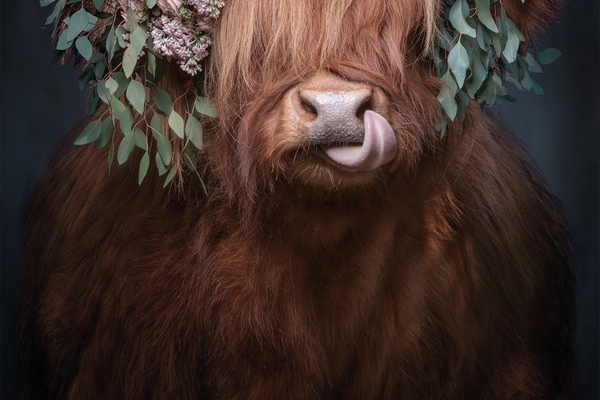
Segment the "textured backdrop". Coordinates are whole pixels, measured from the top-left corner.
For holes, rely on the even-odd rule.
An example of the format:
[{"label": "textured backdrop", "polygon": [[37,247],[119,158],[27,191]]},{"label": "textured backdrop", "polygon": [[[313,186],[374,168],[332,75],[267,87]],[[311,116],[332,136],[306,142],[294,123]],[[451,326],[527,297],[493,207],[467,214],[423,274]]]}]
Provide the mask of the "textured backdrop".
[{"label": "textured backdrop", "polygon": [[[595,400],[599,399],[599,272],[599,175],[599,61],[598,0],[570,1],[563,11],[563,22],[554,28],[548,40],[543,43],[562,50],[563,55],[555,64],[545,67],[546,72],[537,78],[545,90],[545,96],[537,96],[531,93],[517,94],[518,103],[503,105],[499,110],[529,150],[553,191],[564,203],[573,235],[577,263],[577,308],[578,326],[575,338],[576,366],[575,381],[578,399]],[[85,96],[77,87],[78,71],[52,63],[53,51],[47,40],[48,31],[41,28],[50,9],[41,9],[36,0],[2,1],[1,10],[1,96],[0,100],[1,158],[1,376],[2,380],[1,397],[5,399],[18,399],[15,388],[15,373],[13,365],[14,313],[18,290],[19,265],[25,208],[46,157],[58,141],[85,112]]]}]

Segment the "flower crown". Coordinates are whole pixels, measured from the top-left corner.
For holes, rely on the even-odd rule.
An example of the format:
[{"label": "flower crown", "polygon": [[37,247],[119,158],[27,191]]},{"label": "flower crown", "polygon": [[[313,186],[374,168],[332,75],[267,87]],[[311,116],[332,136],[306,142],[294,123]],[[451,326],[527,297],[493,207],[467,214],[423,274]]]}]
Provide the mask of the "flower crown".
[{"label": "flower crown", "polygon": [[[139,166],[139,185],[143,180],[149,168],[151,149],[156,147],[154,158],[160,175],[166,174],[164,187],[170,183],[181,167],[172,161],[173,148],[168,130],[184,141],[183,160],[188,167],[195,171],[196,161],[194,148],[202,148],[202,115],[217,117],[217,112],[210,100],[203,96],[204,66],[211,42],[212,28],[225,2],[221,0],[40,0],[42,7],[56,3],[46,23],[53,25],[52,36],[57,50],[63,52],[63,61],[74,56],[84,68],[78,84],[82,90],[89,84],[92,89],[89,105],[89,115],[95,114],[101,101],[108,105],[108,110],[85,127],[74,143],[78,145],[94,143],[97,149],[109,144],[109,170],[115,154],[114,132],[117,125],[124,135],[116,151],[118,164],[125,163],[136,146],[145,151]],[[490,106],[515,99],[506,93],[505,85],[507,80],[521,90],[533,90],[538,94],[544,93],[530,74],[543,72],[539,64],[551,64],[560,54],[557,50],[547,49],[537,54],[539,63],[531,53],[520,54],[519,49],[525,39],[500,4],[492,6],[498,0],[444,0],[442,16],[439,20],[437,37],[430,55],[442,83],[438,97],[442,112],[436,127],[443,136],[449,120],[464,120],[466,107],[471,99]],[[174,62],[191,77],[189,87],[184,96],[173,99],[160,85],[168,62]],[[184,103],[183,107],[174,107],[175,103]]]}]

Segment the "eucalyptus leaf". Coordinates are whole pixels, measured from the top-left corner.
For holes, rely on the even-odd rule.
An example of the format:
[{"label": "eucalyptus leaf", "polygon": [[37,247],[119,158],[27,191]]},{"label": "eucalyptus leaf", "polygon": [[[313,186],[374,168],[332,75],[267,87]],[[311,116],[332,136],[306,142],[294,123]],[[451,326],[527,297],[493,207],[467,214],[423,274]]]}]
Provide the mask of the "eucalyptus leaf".
[{"label": "eucalyptus leaf", "polygon": [[152,118],[150,126],[153,131],[153,135],[156,133],[162,135],[163,133],[163,120],[161,116],[159,114],[155,113]]},{"label": "eucalyptus leaf", "polygon": [[126,135],[130,134],[133,129],[133,125],[135,120],[131,108],[126,108],[121,114],[119,118],[119,123],[122,133]]},{"label": "eucalyptus leaf", "polygon": [[163,185],[163,188],[165,188],[172,180],[176,174],[177,172],[177,168],[174,164],[170,169],[168,174]]},{"label": "eucalyptus leaf", "polygon": [[159,176],[161,176],[167,173],[168,169],[165,165],[161,157],[158,152],[156,152],[155,157],[155,161],[158,171]]},{"label": "eucalyptus leaf", "polygon": [[115,97],[111,97],[109,101],[109,103],[111,110],[111,114],[114,120],[114,118],[119,119],[121,115],[125,110],[126,108],[124,104],[119,100]]},{"label": "eucalyptus leaf", "polygon": [[114,125],[111,118],[106,118],[101,125],[101,131],[100,135],[95,142],[96,149],[99,149],[105,146],[109,142],[112,137],[114,133]]},{"label": "eucalyptus leaf", "polygon": [[195,106],[196,110],[200,113],[214,118],[218,117],[218,113],[216,108],[213,102],[209,98],[203,97],[199,97],[196,99]]},{"label": "eucalyptus leaf", "polygon": [[547,65],[552,63],[561,56],[561,52],[556,49],[552,48],[546,48],[545,50],[541,51],[537,54],[539,62],[543,65]]},{"label": "eucalyptus leaf", "polygon": [[514,62],[516,59],[520,41],[518,36],[516,32],[509,28],[507,32],[507,40],[506,45],[501,55],[510,63]]},{"label": "eucalyptus leaf", "polygon": [[99,59],[101,60],[96,61],[94,67],[94,73],[95,77],[99,80],[102,79],[106,70],[106,64],[103,59]]},{"label": "eucalyptus leaf", "polygon": [[454,4],[450,11],[449,15],[449,19],[453,27],[459,32],[474,38],[476,37],[476,31],[467,23],[465,15],[468,15],[469,11],[469,7],[466,0],[457,0]]},{"label": "eucalyptus leaf", "polygon": [[146,137],[144,133],[140,128],[136,127],[133,132],[134,134],[135,142],[136,146],[142,149],[142,150],[147,151],[148,147],[146,141]]},{"label": "eucalyptus leaf", "polygon": [[[56,20],[59,14],[62,10],[63,5],[61,1],[58,1],[55,6],[52,13],[48,16],[45,22],[46,26]],[[52,2],[48,3],[49,4]]]},{"label": "eucalyptus leaf", "polygon": [[459,89],[463,86],[466,75],[467,70],[469,66],[469,56],[465,48],[459,39],[456,43],[450,52],[448,56],[448,64],[450,69],[455,77]]},{"label": "eucalyptus leaf", "polygon": [[146,4],[149,9],[153,8],[156,5],[157,1],[158,0],[146,0]]},{"label": "eucalyptus leaf", "polygon": [[118,83],[111,77],[107,79],[105,84],[106,88],[111,95],[114,95],[117,90],[118,90]]},{"label": "eucalyptus leaf", "polygon": [[543,72],[542,68],[539,63],[535,60],[534,56],[529,52],[527,52],[526,55],[525,59],[529,68],[529,71],[535,73],[541,73]]},{"label": "eucalyptus leaf", "polygon": [[130,103],[139,114],[143,114],[144,110],[145,100],[145,90],[143,84],[135,80],[131,80],[126,91],[126,97]]},{"label": "eucalyptus leaf", "polygon": [[93,47],[87,36],[81,36],[75,41],[75,45],[80,55],[87,60],[88,60],[92,57],[93,51]]},{"label": "eucalyptus leaf", "polygon": [[109,63],[113,59],[115,51],[118,45],[117,37],[116,37],[114,24],[109,31],[106,41],[106,46],[108,57],[108,59]]},{"label": "eucalyptus leaf", "polygon": [[131,46],[133,49],[135,55],[138,56],[141,52],[146,42],[147,35],[143,28],[139,25],[135,27],[130,37],[131,39]]},{"label": "eucalyptus leaf", "polygon": [[184,121],[182,117],[174,110],[173,110],[169,116],[168,119],[168,123],[171,129],[182,139],[184,138]]},{"label": "eucalyptus leaf", "polygon": [[201,123],[193,116],[189,114],[186,124],[185,128],[185,132],[187,136],[194,145],[199,149],[201,149],[203,144],[203,127]]},{"label": "eucalyptus leaf", "polygon": [[132,46],[126,47],[123,57],[123,70],[127,78],[131,77],[136,66],[137,62],[137,55],[134,50]]},{"label": "eucalyptus leaf", "polygon": [[102,11],[104,6],[105,0],[93,0],[94,5],[97,10],[98,11]]},{"label": "eucalyptus leaf", "polygon": [[101,119],[96,119],[88,124],[77,138],[74,143],[76,145],[82,145],[94,142],[97,139],[101,132]]},{"label": "eucalyptus leaf", "polygon": [[73,41],[87,26],[89,22],[88,14],[84,8],[81,8],[72,15],[69,20],[69,27],[65,30],[67,33],[67,41]]},{"label": "eucalyptus leaf", "polygon": [[156,57],[153,53],[149,51],[147,55],[147,69],[150,74],[154,76],[156,73]]},{"label": "eucalyptus leaf", "polygon": [[158,152],[163,161],[165,165],[169,165],[171,161],[172,151],[172,146],[169,140],[164,136],[154,131],[153,130],[153,135],[155,139],[157,147]]},{"label": "eucalyptus leaf", "polygon": [[140,160],[138,179],[138,185],[141,185],[148,171],[149,167],[149,155],[146,151],[142,157],[141,162]]},{"label": "eucalyptus leaf", "polygon": [[68,41],[68,30],[64,30],[59,37],[56,47],[57,50],[65,50],[71,47],[73,43],[73,41],[72,40]]},{"label": "eucalyptus leaf", "polygon": [[154,101],[158,109],[166,115],[170,115],[173,109],[173,102],[171,98],[168,93],[161,89],[157,89],[154,96]]},{"label": "eucalyptus leaf", "polygon": [[490,0],[475,0],[477,11],[477,16],[480,22],[492,32],[494,33],[498,33],[498,29],[491,15],[490,10]]},{"label": "eucalyptus leaf", "polygon": [[108,171],[110,175],[110,173],[112,164],[114,157],[114,145],[115,144],[111,143],[109,148],[108,157]]},{"label": "eucalyptus leaf", "polygon": [[443,109],[450,120],[454,120],[456,116],[458,109],[458,105],[455,99],[456,92],[459,90],[454,79],[448,70],[441,78],[442,84],[440,91],[437,97],[441,104]]},{"label": "eucalyptus leaf", "polygon": [[121,165],[126,162],[129,157],[135,146],[135,138],[133,133],[130,133],[124,137],[121,142],[118,149],[117,156],[117,160],[120,166]]}]

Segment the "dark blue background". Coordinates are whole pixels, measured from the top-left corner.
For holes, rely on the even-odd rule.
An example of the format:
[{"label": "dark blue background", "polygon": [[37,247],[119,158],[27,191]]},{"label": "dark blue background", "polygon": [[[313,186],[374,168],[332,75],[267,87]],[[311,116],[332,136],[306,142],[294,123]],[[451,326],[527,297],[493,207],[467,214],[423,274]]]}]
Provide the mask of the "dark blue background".
[{"label": "dark blue background", "polygon": [[[555,64],[545,67],[545,73],[537,76],[545,91],[544,97],[530,93],[518,94],[519,102],[502,106],[500,110],[532,155],[546,178],[552,190],[565,204],[574,239],[577,263],[577,308],[578,326],[574,343],[577,363],[575,378],[578,399],[598,400],[599,396],[599,275],[598,271],[599,241],[599,79],[599,17],[598,0],[573,1],[564,8],[562,24],[555,26],[545,43],[560,49],[564,54]],[[14,312],[18,289],[19,261],[25,208],[44,161],[61,136],[67,132],[85,112],[84,95],[77,87],[78,70],[52,63],[53,51],[47,40],[48,31],[41,28],[51,8],[41,9],[35,0],[3,0],[1,14],[1,264],[1,308],[2,338],[1,345],[2,399],[18,398],[14,388],[15,373],[12,363]]]}]

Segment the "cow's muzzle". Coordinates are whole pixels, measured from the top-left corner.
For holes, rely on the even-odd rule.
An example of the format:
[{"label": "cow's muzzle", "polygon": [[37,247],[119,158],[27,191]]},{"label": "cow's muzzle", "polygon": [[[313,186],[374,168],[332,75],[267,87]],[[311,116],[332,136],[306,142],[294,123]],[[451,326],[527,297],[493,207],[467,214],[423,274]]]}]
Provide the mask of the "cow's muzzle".
[{"label": "cow's muzzle", "polygon": [[397,153],[397,141],[394,131],[384,116],[389,106],[387,98],[382,90],[365,83],[347,81],[330,73],[320,73],[293,89],[290,98],[292,106],[288,108],[292,118],[308,133],[310,144],[321,148],[328,158],[345,169],[360,171],[373,170],[392,161]]}]

